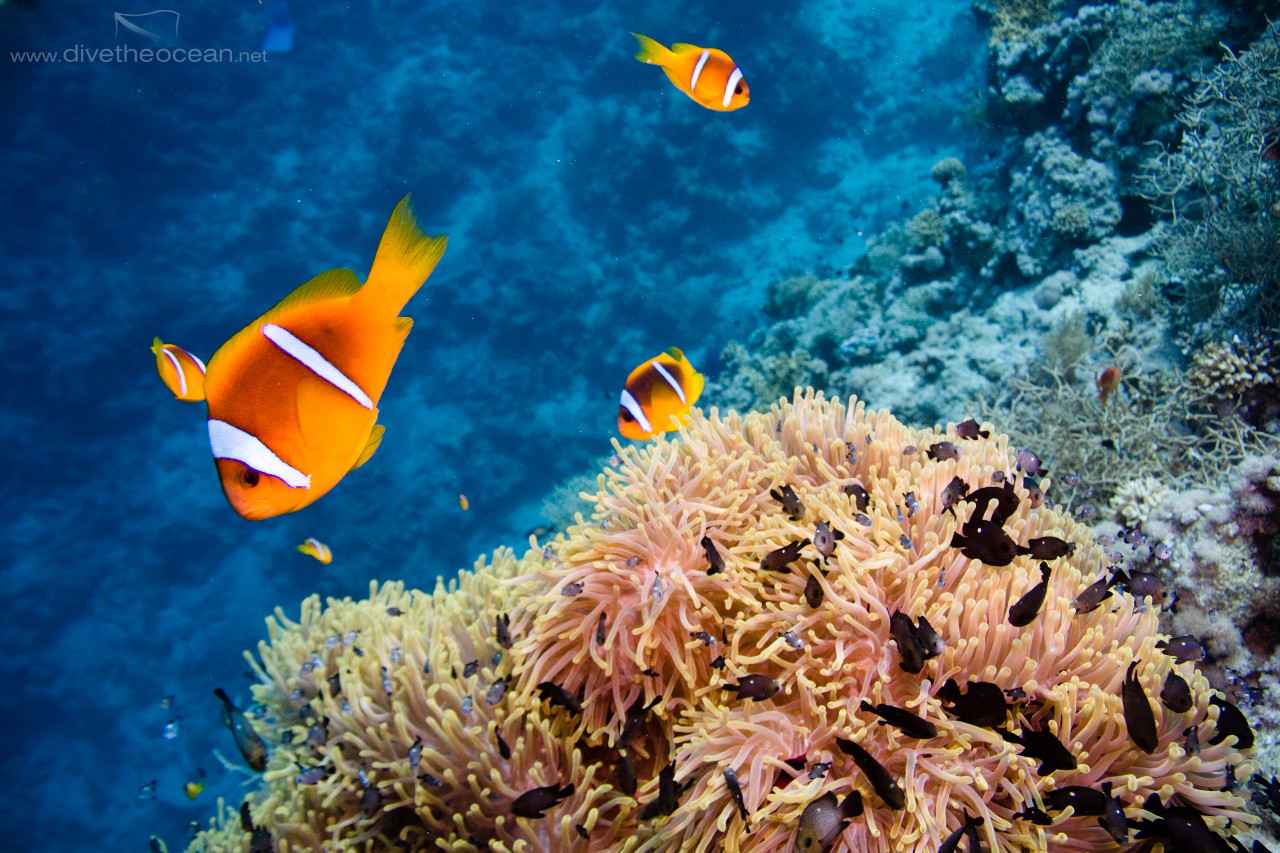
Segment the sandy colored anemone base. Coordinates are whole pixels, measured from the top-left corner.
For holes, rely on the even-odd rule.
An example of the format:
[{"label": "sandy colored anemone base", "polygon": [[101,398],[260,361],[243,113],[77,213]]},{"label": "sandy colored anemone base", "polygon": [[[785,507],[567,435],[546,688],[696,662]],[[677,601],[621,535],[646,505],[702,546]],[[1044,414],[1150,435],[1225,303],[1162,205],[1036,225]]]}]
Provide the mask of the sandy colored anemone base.
[{"label": "sandy colored anemone base", "polygon": [[[1111,783],[1131,819],[1151,792],[1201,810],[1215,830],[1251,821],[1240,798],[1222,790],[1229,766],[1242,779],[1251,767],[1229,739],[1211,747],[1218,714],[1205,678],[1157,650],[1157,612],[1117,590],[1097,611],[1077,615],[1071,601],[1103,573],[1104,553],[1083,527],[1049,506],[1033,507],[1003,436],[961,441],[954,432],[912,431],[889,416],[802,393],[766,414],[693,416],[677,438],[620,449],[620,465],[601,474],[593,518],[517,562],[507,551],[430,596],[386,584],[364,602],[307,600],[297,625],[278,615],[263,646],[256,697],[275,717],[265,728],[276,744],[263,791],[250,797],[253,820],[285,849],[564,851],[791,851],[803,807],[826,792],[860,791],[867,807],[835,843],[839,851],[933,851],[967,814],[984,817],[983,841],[992,851],[1117,849],[1094,818],[1061,813],[1050,828],[1013,817],[1059,786]],[[943,513],[939,493],[957,475],[975,489],[996,483],[997,474],[1013,478],[1021,501],[1004,528],[1019,542],[1056,535],[1076,544],[1074,556],[1053,560],[1048,596],[1038,619],[1022,630],[1007,624],[1007,608],[1039,580],[1038,562],[1024,556],[999,569],[966,558],[948,544],[973,505]],[[992,730],[959,722],[943,712],[936,692],[950,678],[1024,690],[1008,728],[1050,730],[1077,756],[1079,768],[1041,777],[1033,760]],[[904,672],[888,626],[894,610],[930,620],[948,646],[917,675]],[[1125,672],[1133,661],[1157,720],[1160,746],[1148,756],[1128,737],[1119,696]],[[907,795],[903,810],[890,810],[836,743],[838,737],[856,741],[889,769]],[[820,520],[845,534],[824,566],[811,543],[786,573],[761,570],[762,557],[789,542],[812,538]],[[937,724],[936,738],[907,737],[859,708],[862,700],[908,708]],[[529,788],[573,783],[576,792],[539,819],[510,816],[510,803]],[[637,807],[657,797],[659,770],[671,761],[684,791],[673,814],[640,820]],[[1171,713],[1156,698],[1170,669],[1188,679],[1196,696],[1190,712]],[[247,850],[249,837],[225,819],[191,848]],[[768,699],[741,699],[724,688],[749,674],[772,677],[782,689]],[[582,701],[583,713],[575,715],[541,700],[536,684],[553,681]],[[790,485],[806,508],[797,521],[769,493]],[[926,449],[944,439],[961,447],[959,460],[930,461]],[[515,648],[498,649],[493,623],[510,612]],[[736,772],[749,816],[743,821],[726,785],[724,769]],[[318,785],[297,785],[299,764],[333,768]],[[725,556],[726,571],[709,574],[703,536]],[[621,792],[623,760],[637,769],[636,800]],[[822,587],[822,603],[810,608],[803,593],[811,574]],[[329,718],[322,745],[307,746],[313,719]],[[857,482],[871,494],[862,512],[843,486]],[[1187,755],[1183,732],[1199,725],[1200,755]],[[624,730],[629,710],[651,705],[653,710]],[[425,744],[415,773],[408,757],[416,739]],[[381,793],[371,810],[360,774]],[[512,754],[500,757],[498,732]]]}]

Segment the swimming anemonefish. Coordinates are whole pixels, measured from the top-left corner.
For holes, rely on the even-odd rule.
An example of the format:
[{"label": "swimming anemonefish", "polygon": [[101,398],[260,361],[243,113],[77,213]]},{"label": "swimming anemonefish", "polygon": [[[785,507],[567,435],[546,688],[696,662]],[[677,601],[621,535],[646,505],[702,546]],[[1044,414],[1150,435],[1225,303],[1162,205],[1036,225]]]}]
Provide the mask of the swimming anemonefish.
[{"label": "swimming anemonefish", "polygon": [[635,58],[643,62],[660,66],[676,87],[702,106],[717,111],[732,111],[745,106],[749,100],[749,91],[740,69],[728,55],[719,50],[678,43],[668,49],[651,38],[632,32],[642,47]]},{"label": "swimming anemonefish", "polygon": [[297,546],[295,549],[304,554],[310,555],[323,564],[329,564],[332,560],[332,552],[330,548],[322,542],[314,538],[309,538],[303,543]]},{"label": "swimming anemonefish", "polygon": [[156,358],[158,372],[162,380],[178,400],[197,402],[205,399],[204,384],[206,365],[197,357],[173,344],[163,344],[157,336],[153,341],[151,349]]},{"label": "swimming anemonefish", "polygon": [[428,237],[419,230],[407,195],[396,207],[382,237],[364,285],[351,270],[340,269],[318,274],[225,343],[210,359],[204,381],[210,443],[224,493],[235,511],[247,519],[262,519],[302,509],[326,494],[350,471],[365,463],[378,448],[384,428],[377,424],[377,404],[413,321],[397,315],[434,269],[446,247],[446,236]]},{"label": "swimming anemonefish", "polygon": [[622,435],[628,438],[643,440],[664,432],[673,431],[687,419],[688,413],[703,389],[704,376],[696,371],[680,349],[674,348],[646,361],[632,371],[628,377],[621,395],[618,417],[618,428]]}]

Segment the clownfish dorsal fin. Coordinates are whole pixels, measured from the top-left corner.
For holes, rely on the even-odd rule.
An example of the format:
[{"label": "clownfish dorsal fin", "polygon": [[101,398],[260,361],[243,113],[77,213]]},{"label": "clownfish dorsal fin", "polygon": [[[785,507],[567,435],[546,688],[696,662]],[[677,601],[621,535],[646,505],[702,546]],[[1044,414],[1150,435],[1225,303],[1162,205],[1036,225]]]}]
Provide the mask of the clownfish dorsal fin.
[{"label": "clownfish dorsal fin", "polygon": [[349,298],[361,289],[361,284],[355,273],[348,269],[335,269],[320,274],[297,288],[260,318],[264,322],[273,322],[292,310],[302,306],[324,301]]},{"label": "clownfish dorsal fin", "polygon": [[702,48],[695,45],[684,43],[673,43],[670,48],[671,52],[678,54],[683,53],[696,51],[700,52]]},{"label": "clownfish dorsal fin", "polygon": [[364,448],[360,456],[350,470],[354,470],[360,467],[368,461],[374,454],[380,445],[386,428],[380,424],[375,424],[370,431]]},{"label": "clownfish dorsal fin", "polygon": [[362,309],[378,314],[396,316],[432,272],[445,250],[448,235],[427,236],[420,230],[411,206],[410,196],[405,196],[396,207],[384,231],[368,276],[356,299]]}]

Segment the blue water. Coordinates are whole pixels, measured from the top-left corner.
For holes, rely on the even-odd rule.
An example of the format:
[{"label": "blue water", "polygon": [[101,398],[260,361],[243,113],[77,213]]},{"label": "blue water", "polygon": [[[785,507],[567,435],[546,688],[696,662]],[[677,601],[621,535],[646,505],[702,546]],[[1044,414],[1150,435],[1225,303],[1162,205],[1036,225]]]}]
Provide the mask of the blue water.
[{"label": "blue water", "polygon": [[[941,157],[967,153],[956,111],[981,84],[986,42],[962,0],[935,0],[904,16],[895,4],[867,2],[701,3],[542,2],[293,4],[293,50],[258,61],[144,62],[127,48],[257,51],[272,21],[272,7],[247,0],[165,4],[176,16],[127,17],[156,39],[119,25],[115,13],[144,14],[154,7],[71,1],[30,10],[0,5],[0,175],[0,408],[4,421],[0,523],[7,610],[1,629],[5,849],[143,850],[152,832],[179,850],[190,821],[207,822],[218,795],[237,798],[241,778],[224,771],[210,750],[234,753],[211,689],[247,695],[243,652],[265,636],[263,620],[278,605],[292,615],[306,594],[363,595],[372,577],[430,587],[498,545],[521,546],[552,486],[609,453],[620,383],[637,362],[675,344],[713,376],[722,346],[765,322],[760,309],[770,280],[810,270],[829,273],[852,265],[868,237],[934,191],[927,167]],[[380,405],[387,435],[375,458],[308,510],[266,522],[244,522],[224,503],[211,464],[202,405],[176,403],[157,378],[149,345],[154,335],[204,356],[313,274],[344,266],[364,276],[391,208],[410,192],[425,230],[451,234],[445,259],[406,311],[416,322]],[[745,71],[753,102],[735,114],[706,111],[675,90],[658,69],[635,62],[631,31],[726,49]],[[292,550],[309,535],[325,540],[337,556],[326,567]],[[209,787],[192,803],[181,789],[203,768]],[[178,738],[161,736],[174,717],[182,718]],[[155,779],[154,800],[137,792]]]}]

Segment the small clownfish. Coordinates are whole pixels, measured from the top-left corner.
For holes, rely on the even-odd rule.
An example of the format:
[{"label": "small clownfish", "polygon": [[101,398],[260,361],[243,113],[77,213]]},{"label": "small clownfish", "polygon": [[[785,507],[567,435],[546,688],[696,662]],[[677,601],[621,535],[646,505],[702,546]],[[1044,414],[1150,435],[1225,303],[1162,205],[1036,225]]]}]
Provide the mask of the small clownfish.
[{"label": "small clownfish", "polygon": [[157,368],[161,379],[179,401],[199,402],[205,399],[204,383],[207,366],[197,357],[175,345],[163,343],[157,336],[153,341],[151,349],[156,358]]},{"label": "small clownfish", "polygon": [[465,511],[469,509],[469,501],[465,494],[459,494],[458,498],[458,502],[461,509]]},{"label": "small clownfish", "polygon": [[618,416],[618,429],[627,438],[642,440],[677,429],[677,422],[683,424],[704,387],[704,376],[696,371],[680,349],[673,347],[668,351],[646,361],[634,369],[628,377],[621,395]]},{"label": "small clownfish", "polygon": [[679,90],[704,107],[717,111],[732,111],[745,106],[749,100],[749,91],[741,71],[733,60],[723,51],[679,43],[675,44],[669,49],[651,38],[632,32],[640,44],[640,51],[634,56],[639,61],[660,66]]},{"label": "small clownfish", "polygon": [[407,196],[395,207],[364,285],[352,271],[338,268],[314,277],[227,341],[209,361],[205,382],[210,443],[223,491],[234,510],[245,519],[258,520],[296,511],[323,497],[348,473],[368,461],[380,444],[384,428],[377,424],[378,403],[413,321],[398,314],[426,280],[445,250],[446,236],[428,237],[419,230]]},{"label": "small clownfish", "polygon": [[332,551],[327,545],[314,538],[309,538],[303,543],[296,546],[296,550],[302,553],[313,557],[323,564],[329,564],[332,560]]}]

